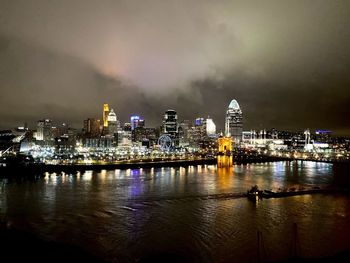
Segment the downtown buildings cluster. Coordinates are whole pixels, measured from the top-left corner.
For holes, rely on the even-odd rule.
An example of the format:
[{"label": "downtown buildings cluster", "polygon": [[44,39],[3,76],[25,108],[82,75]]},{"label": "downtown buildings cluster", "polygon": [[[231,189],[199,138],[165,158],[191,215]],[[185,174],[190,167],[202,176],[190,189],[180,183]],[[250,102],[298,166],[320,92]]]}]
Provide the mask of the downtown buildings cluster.
[{"label": "downtown buildings cluster", "polygon": [[199,153],[214,156],[217,148],[217,137],[222,136],[233,136],[236,143],[242,141],[242,113],[237,102],[233,99],[228,108],[226,115],[225,133],[218,133],[214,121],[209,117],[198,117],[194,120],[179,120],[177,112],[171,109],[166,110],[158,127],[147,127],[145,119],[138,115],[130,115],[130,121],[122,123],[113,109],[106,102],[101,108],[100,118],[90,117],[85,119],[81,129],[75,129],[64,123],[57,125],[50,119],[43,119],[38,121],[35,129],[30,129],[25,125],[14,130],[0,131],[1,155],[11,152],[17,152],[29,154],[43,161],[55,159],[59,160],[80,159],[101,159],[116,160],[149,156],[163,156],[167,155],[180,156]]},{"label": "downtown buildings cluster", "polygon": [[233,99],[226,110],[224,131],[218,132],[213,119],[201,117],[192,120],[179,120],[177,112],[171,109],[165,111],[164,115],[159,118],[163,120],[158,127],[147,127],[145,119],[138,115],[130,115],[130,121],[122,123],[114,109],[107,104],[101,105],[100,118],[90,117],[85,119],[81,129],[74,129],[65,123],[56,126],[51,119],[38,120],[36,129],[29,129],[26,125],[13,130],[0,131],[0,154],[4,155],[10,152],[18,152],[28,154],[41,161],[52,162],[83,162],[104,161],[108,162],[129,159],[133,159],[149,157],[173,156],[186,158],[190,156],[199,155],[205,157],[214,157],[218,150],[218,137],[231,137],[235,151],[241,151],[276,155],[289,157],[298,153],[309,153],[311,157],[319,158],[333,156],[348,158],[349,140],[331,137],[331,131],[319,130],[312,133],[307,129],[301,132],[294,132],[278,131],[274,129],[251,130],[243,131],[243,115],[242,110],[237,101]]}]

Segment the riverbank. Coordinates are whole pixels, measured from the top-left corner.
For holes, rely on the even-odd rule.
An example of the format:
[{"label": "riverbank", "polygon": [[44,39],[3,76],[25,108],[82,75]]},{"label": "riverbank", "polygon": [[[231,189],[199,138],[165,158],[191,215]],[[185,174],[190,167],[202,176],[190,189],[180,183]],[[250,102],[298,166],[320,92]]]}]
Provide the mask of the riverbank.
[{"label": "riverbank", "polygon": [[[63,173],[70,174],[83,173],[86,171],[94,171],[99,172],[102,170],[113,170],[118,169],[122,170],[129,169],[152,168],[171,167],[185,167],[201,165],[217,165],[218,163],[217,158],[206,158],[184,159],[163,159],[124,160],[112,163],[90,163],[78,164],[74,163],[70,164],[43,164],[35,163],[24,165],[17,165],[13,164],[6,166],[0,166],[0,178],[31,176],[41,176],[47,173],[56,173],[58,174]],[[293,159],[269,156],[262,156],[245,158],[233,156],[233,164],[235,165],[255,163],[263,163],[283,161],[292,162],[297,160]],[[349,163],[335,163],[346,167],[350,167]],[[298,160],[302,162],[307,160]]]},{"label": "riverbank", "polygon": [[88,170],[97,171],[105,170],[126,169],[151,168],[168,167],[185,167],[199,165],[211,165],[216,164],[216,158],[201,158],[203,159],[179,160],[150,161],[141,161],[137,160],[123,161],[117,163],[85,164],[36,164],[36,163],[23,166],[19,165],[15,166],[14,165],[6,167],[0,167],[0,177],[25,176],[39,175],[44,175],[44,173],[60,173],[75,174],[79,172],[83,173]]},{"label": "riverbank", "polygon": [[[185,167],[201,165],[217,165],[217,158],[197,158],[195,159],[181,159],[149,160],[128,160],[111,163],[80,164],[36,164],[36,163],[25,165],[13,165],[5,167],[0,167],[0,177],[27,176],[37,175],[38,176],[43,175],[46,173],[63,173],[70,174],[83,173],[88,170],[96,171],[98,172],[102,170],[129,169],[150,168],[173,167]],[[261,157],[257,158],[237,159],[233,160],[234,164],[259,163],[281,161],[281,159],[274,157]]]}]

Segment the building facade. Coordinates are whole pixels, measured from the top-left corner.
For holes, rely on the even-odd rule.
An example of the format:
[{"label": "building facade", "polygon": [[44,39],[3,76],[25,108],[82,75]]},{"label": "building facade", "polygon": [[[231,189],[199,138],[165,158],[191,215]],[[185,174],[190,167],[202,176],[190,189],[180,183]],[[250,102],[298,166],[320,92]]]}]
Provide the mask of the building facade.
[{"label": "building facade", "polygon": [[89,119],[84,120],[84,128],[83,133],[84,131],[84,136],[90,138],[96,138],[100,136],[100,120],[92,118],[87,118]]},{"label": "building facade", "polygon": [[106,128],[108,127],[108,120],[109,110],[109,106],[108,104],[104,104],[103,107],[103,127]]},{"label": "building facade", "polygon": [[179,142],[178,125],[178,119],[177,112],[174,110],[173,110],[170,109],[165,112],[163,120],[163,133],[166,134],[170,135],[173,141],[173,145],[176,146],[178,146]]},{"label": "building facade", "polygon": [[228,108],[226,112],[225,127],[225,135],[228,137],[232,137],[234,141],[235,144],[240,143],[242,140],[243,123],[242,120],[243,119],[242,112],[239,105],[237,101],[233,99],[230,103]]},{"label": "building facade", "polygon": [[169,134],[173,136],[177,135],[178,131],[177,114],[175,110],[167,110],[164,115],[163,126],[163,132]]},{"label": "building facade", "polygon": [[213,120],[214,119],[208,118],[206,120],[206,130],[207,136],[209,136],[210,137],[215,135],[216,133],[216,126]]},{"label": "building facade", "polygon": [[116,114],[113,109],[111,109],[108,115],[108,119],[107,117],[108,123],[108,134],[113,136],[114,135],[117,133],[118,129],[118,125],[117,118]]},{"label": "building facade", "polygon": [[37,125],[36,140],[41,141],[51,141],[49,140],[53,139],[52,126],[52,121],[49,119],[46,119],[38,121]]},{"label": "building facade", "polygon": [[131,130],[135,130],[138,127],[145,127],[145,120],[141,118],[141,117],[137,115],[134,115],[130,117]]}]

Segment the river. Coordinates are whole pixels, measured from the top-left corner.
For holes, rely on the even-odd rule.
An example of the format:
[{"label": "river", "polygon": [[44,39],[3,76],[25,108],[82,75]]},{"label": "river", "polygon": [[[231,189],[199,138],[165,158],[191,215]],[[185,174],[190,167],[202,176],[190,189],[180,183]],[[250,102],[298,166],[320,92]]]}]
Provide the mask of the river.
[{"label": "river", "polygon": [[[350,249],[350,196],[341,194],[315,194],[262,200],[254,203],[240,196],[256,183],[261,189],[279,190],[278,189],[323,186],[331,185],[349,187],[349,167],[344,165],[299,161],[236,165],[230,168],[219,168],[215,165],[207,165],[173,168],[134,169],[93,172],[89,170],[82,174],[50,174],[33,179],[0,179],[0,220],[5,221],[12,227],[34,234],[42,239],[62,242],[83,248],[99,258],[112,262],[133,262],[158,255],[175,255],[192,262],[257,262],[258,252],[264,261],[283,260],[294,255],[294,246],[299,256],[307,257],[319,257]],[[260,244],[257,246],[257,234],[260,230]]]}]

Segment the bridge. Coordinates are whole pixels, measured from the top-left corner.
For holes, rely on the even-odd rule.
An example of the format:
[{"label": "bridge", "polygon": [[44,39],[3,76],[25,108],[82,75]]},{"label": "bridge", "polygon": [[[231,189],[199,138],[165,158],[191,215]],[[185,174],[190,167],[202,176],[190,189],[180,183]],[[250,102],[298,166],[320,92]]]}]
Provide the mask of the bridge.
[{"label": "bridge", "polygon": [[0,131],[0,156],[2,156],[11,152],[18,152],[19,150],[20,143],[25,139],[28,133],[27,131],[20,132],[16,131],[14,132],[11,130],[6,130],[4,131]]}]

